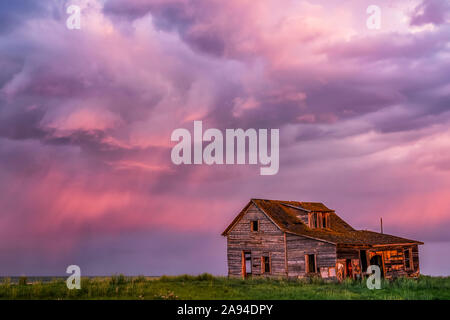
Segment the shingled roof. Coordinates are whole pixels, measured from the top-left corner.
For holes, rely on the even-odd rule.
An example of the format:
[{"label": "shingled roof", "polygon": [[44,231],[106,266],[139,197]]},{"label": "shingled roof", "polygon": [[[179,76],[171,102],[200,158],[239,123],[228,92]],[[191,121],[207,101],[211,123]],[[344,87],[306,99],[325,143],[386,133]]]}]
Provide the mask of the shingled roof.
[{"label": "shingled roof", "polygon": [[[371,246],[397,244],[423,244],[422,242],[385,234],[364,230],[355,230],[343,220],[332,210],[327,207],[322,203],[310,202],[288,201],[260,199],[252,199],[222,234],[226,236],[231,229],[240,219],[245,213],[249,206],[253,204],[269,217],[281,231],[311,238],[335,244],[362,245],[367,245]],[[325,229],[311,228],[298,218],[299,214],[305,214],[309,212],[325,212],[329,213],[330,228]]]}]

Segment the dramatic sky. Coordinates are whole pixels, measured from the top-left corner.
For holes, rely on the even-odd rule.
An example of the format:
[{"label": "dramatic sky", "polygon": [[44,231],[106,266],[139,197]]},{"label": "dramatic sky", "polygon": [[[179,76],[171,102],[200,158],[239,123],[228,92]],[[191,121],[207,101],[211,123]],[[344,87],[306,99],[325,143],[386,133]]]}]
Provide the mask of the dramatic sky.
[{"label": "dramatic sky", "polygon": [[[79,264],[83,275],[135,274],[226,273],[226,240],[219,235],[251,197],[323,202],[356,228],[379,231],[379,218],[383,217],[385,232],[423,241],[425,245],[420,247],[422,273],[450,275],[450,31],[450,1],[444,0],[82,0],[4,0],[0,2],[0,275],[63,275],[68,264]],[[193,120],[201,120],[207,128],[280,128],[280,170],[276,176],[260,176],[259,166],[227,165],[174,165],[171,161],[171,132],[177,128],[193,129]],[[72,3],[82,7],[81,30],[68,30],[66,9]],[[381,29],[368,30],[366,8],[373,3],[381,8]]]}]

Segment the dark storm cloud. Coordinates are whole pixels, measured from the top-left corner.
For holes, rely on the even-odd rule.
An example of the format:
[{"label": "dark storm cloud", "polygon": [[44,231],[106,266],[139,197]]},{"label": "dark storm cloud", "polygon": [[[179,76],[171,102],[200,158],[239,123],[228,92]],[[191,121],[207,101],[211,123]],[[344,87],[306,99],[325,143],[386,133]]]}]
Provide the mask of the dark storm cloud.
[{"label": "dark storm cloud", "polygon": [[46,12],[45,6],[42,1],[26,0],[16,0],[12,1],[0,1],[0,33],[4,33],[14,29],[31,18],[44,15]]},{"label": "dark storm cloud", "polygon": [[413,12],[410,23],[411,25],[420,26],[429,23],[433,24],[438,25],[449,23],[450,17],[450,5],[449,1],[445,0],[423,0],[423,2],[417,6]]},{"label": "dark storm cloud", "polygon": [[227,34],[223,34],[220,29],[216,29],[211,23],[210,28],[197,29],[197,25],[208,21],[208,17],[213,17],[218,9],[217,3],[212,2],[210,3],[194,1],[143,1],[135,0],[131,1],[113,0],[107,2],[104,8],[106,14],[135,19],[139,18],[149,13],[152,15],[154,25],[159,29],[166,31],[176,30],[184,40],[196,50],[215,56],[222,56],[225,52],[225,47],[228,41],[224,38]]},{"label": "dark storm cloud", "polygon": [[65,18],[65,9],[70,0],[44,0],[40,1],[32,0],[5,0],[0,2],[0,34],[5,34],[11,32],[25,24],[31,20],[45,18],[60,20],[60,21]]}]

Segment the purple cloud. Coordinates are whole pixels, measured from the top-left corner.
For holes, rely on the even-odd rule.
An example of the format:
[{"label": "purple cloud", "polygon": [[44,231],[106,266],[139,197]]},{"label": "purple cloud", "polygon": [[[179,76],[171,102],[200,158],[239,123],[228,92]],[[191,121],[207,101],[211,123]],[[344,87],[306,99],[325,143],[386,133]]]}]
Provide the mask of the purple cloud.
[{"label": "purple cloud", "polygon": [[423,2],[416,7],[413,12],[411,18],[411,25],[415,26],[419,26],[430,23],[437,25],[445,24],[449,22],[450,6],[449,2],[445,0],[423,0]]}]

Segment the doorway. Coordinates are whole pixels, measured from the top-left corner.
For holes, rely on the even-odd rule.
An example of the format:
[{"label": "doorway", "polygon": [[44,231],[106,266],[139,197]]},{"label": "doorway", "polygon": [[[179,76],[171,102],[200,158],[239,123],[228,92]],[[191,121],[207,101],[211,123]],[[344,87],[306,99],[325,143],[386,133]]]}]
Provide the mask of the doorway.
[{"label": "doorway", "polygon": [[383,268],[383,263],[382,256],[378,254],[377,254],[373,256],[372,256],[370,260],[370,265],[375,265],[379,266],[381,274],[381,277],[384,277]]},{"label": "doorway", "polygon": [[360,250],[360,262],[362,274],[365,274],[367,271],[367,266],[368,268],[367,261],[367,251],[365,250]]},{"label": "doorway", "polygon": [[252,266],[251,255],[251,251],[243,251],[242,258],[242,265],[243,275],[244,277],[248,277],[252,275]]}]

